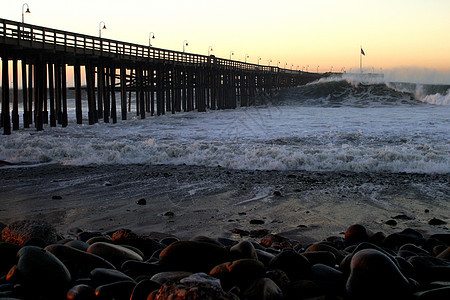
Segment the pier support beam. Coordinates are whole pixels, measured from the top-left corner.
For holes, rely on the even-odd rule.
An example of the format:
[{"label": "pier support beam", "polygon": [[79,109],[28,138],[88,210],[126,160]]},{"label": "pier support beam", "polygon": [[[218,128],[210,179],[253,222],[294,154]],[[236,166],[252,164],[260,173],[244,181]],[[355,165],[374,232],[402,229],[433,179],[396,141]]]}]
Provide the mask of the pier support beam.
[{"label": "pier support beam", "polygon": [[5,53],[2,57],[2,102],[1,121],[1,125],[3,128],[3,135],[11,135],[11,124],[10,112],[9,100],[10,102],[9,93],[9,78],[8,69],[9,71],[8,60],[8,59]]}]

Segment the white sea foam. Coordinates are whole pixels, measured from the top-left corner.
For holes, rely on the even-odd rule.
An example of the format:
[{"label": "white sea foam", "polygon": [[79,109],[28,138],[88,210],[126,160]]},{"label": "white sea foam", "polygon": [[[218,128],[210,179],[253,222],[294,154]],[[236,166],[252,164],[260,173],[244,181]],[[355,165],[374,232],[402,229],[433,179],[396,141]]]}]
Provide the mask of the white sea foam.
[{"label": "white sea foam", "polygon": [[194,112],[121,121],[116,124],[78,125],[70,123],[66,128],[47,128],[42,132],[37,132],[33,129],[22,129],[9,136],[0,136],[0,159],[16,163],[46,163],[53,162],[70,165],[113,164],[180,164],[214,166],[220,165],[225,167],[239,169],[317,170],[332,171],[449,173],[450,153],[448,125],[450,106],[405,106],[361,108],[355,107],[307,107],[299,105],[288,105],[238,109],[200,113]]}]

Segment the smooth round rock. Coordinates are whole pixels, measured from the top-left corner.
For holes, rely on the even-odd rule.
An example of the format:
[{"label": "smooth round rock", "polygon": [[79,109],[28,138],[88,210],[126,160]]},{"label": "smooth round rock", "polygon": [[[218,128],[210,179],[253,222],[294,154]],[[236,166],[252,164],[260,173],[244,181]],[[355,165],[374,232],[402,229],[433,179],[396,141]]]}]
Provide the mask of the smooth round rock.
[{"label": "smooth round rock", "polygon": [[102,285],[120,281],[127,281],[136,282],[132,278],[122,272],[121,272],[117,270],[101,268],[97,268],[93,270],[92,270],[89,276],[97,285]]},{"label": "smooth round rock", "polygon": [[194,272],[204,272],[208,273],[214,266],[227,261],[229,254],[225,247],[216,245],[211,243],[194,241],[179,241],[171,244],[163,250],[161,252],[159,256],[159,263],[163,269],[170,271],[174,270]]},{"label": "smooth round rock", "polygon": [[450,299],[450,287],[443,287],[441,288],[433,289],[419,292],[415,293],[413,299],[418,300],[429,300],[446,299]]},{"label": "smooth round rock", "polygon": [[313,252],[305,252],[300,254],[305,257],[306,257],[311,264],[311,265],[318,264],[324,264],[329,266],[333,266],[337,264],[337,260],[335,255],[333,253],[326,251],[317,251]]},{"label": "smooth round rock", "polygon": [[0,274],[4,272],[7,272],[12,266],[16,264],[17,260],[16,257],[17,253],[20,249],[20,246],[12,243],[2,242],[0,242]]},{"label": "smooth round rock", "polygon": [[265,268],[263,264],[257,260],[251,259],[242,259],[231,262],[229,262],[218,265],[210,271],[210,275],[220,279],[223,287],[227,289],[232,287],[234,285],[241,287],[245,286],[250,283],[255,279],[263,277],[265,272]]},{"label": "smooth round rock", "polygon": [[307,258],[291,250],[287,251],[284,251],[280,253],[273,258],[269,264],[269,269],[279,269],[284,271],[288,276],[291,281],[298,279],[306,278],[309,274],[311,265]]},{"label": "smooth round rock", "polygon": [[145,300],[149,294],[160,289],[161,285],[151,280],[147,279],[139,282],[134,288],[131,295],[130,300]]},{"label": "smooth round rock", "polygon": [[63,244],[66,246],[70,247],[83,251],[87,251],[89,244],[86,243],[78,240],[72,240],[65,243]]},{"label": "smooth round rock", "polygon": [[91,286],[84,284],[79,284],[81,285],[76,285],[71,288],[67,293],[67,299],[70,300],[93,300],[96,298],[95,295],[95,290]]},{"label": "smooth round rock", "polygon": [[143,261],[143,259],[140,255],[133,251],[125,247],[113,244],[101,242],[98,242],[91,245],[87,250],[87,252],[97,255],[107,260],[111,263],[118,268],[127,260],[132,260]]},{"label": "smooth round rock", "polygon": [[102,299],[130,299],[130,298],[135,287],[136,283],[132,281],[119,281],[111,283],[98,286],[95,290],[95,294],[97,298]]},{"label": "smooth round rock", "polygon": [[254,281],[243,293],[243,298],[250,300],[281,300],[285,298],[282,291],[275,282],[268,278],[259,278]]},{"label": "smooth round rock", "polygon": [[14,222],[6,226],[2,231],[2,239],[4,242],[8,242],[16,244],[21,246],[28,240],[32,238],[40,238],[45,241],[46,244],[52,244],[57,242],[57,234],[55,228],[50,224],[45,221],[41,220],[23,220]]},{"label": "smooth round rock", "polygon": [[161,285],[169,281],[177,281],[181,280],[181,279],[189,276],[193,274],[191,272],[179,271],[170,271],[168,272],[161,272],[156,274],[152,276],[150,280],[151,280]]},{"label": "smooth round rock", "polygon": [[258,256],[257,256],[255,248],[251,242],[249,241],[244,240],[235,245],[230,248],[230,253],[231,257],[233,260],[240,259],[246,259],[244,258],[258,260]]},{"label": "smooth round rock", "polygon": [[449,260],[450,262],[450,247],[447,247],[447,248],[439,253],[439,255],[437,255],[437,259],[438,258],[446,260]]},{"label": "smooth round rock", "polygon": [[408,260],[414,267],[416,271],[416,278],[421,281],[427,282],[436,281],[450,281],[450,261],[449,261],[435,257],[427,256],[413,256]]},{"label": "smooth round rock", "polygon": [[74,278],[78,278],[88,276],[93,269],[98,268],[102,268],[115,269],[114,265],[109,262],[103,258],[93,254],[74,248],[64,245],[58,244],[54,244],[46,247],[45,249],[56,256],[70,271]]},{"label": "smooth round rock", "polygon": [[351,260],[350,269],[350,275],[347,281],[346,286],[347,293],[353,298],[362,299],[379,299],[396,297],[405,298],[411,294],[411,287],[407,278],[401,272],[389,256],[375,249],[363,249],[355,254]]},{"label": "smooth round rock", "polygon": [[412,244],[419,245],[424,239],[422,234],[415,230],[408,228],[400,232],[391,234],[386,237],[382,244],[382,246],[390,249],[396,250],[398,249],[405,244],[411,243]]},{"label": "smooth round rock", "polygon": [[57,294],[64,290],[71,281],[71,274],[64,264],[55,256],[51,253],[41,248],[33,246],[26,246],[18,251],[18,257],[17,270],[22,283],[29,289],[33,290],[33,293],[40,295],[52,295]]},{"label": "smooth round rock", "polygon": [[358,224],[354,224],[349,227],[346,231],[345,235],[345,239],[346,245],[351,245],[358,244],[362,242],[368,241],[369,237],[369,236],[366,229],[363,225]]}]

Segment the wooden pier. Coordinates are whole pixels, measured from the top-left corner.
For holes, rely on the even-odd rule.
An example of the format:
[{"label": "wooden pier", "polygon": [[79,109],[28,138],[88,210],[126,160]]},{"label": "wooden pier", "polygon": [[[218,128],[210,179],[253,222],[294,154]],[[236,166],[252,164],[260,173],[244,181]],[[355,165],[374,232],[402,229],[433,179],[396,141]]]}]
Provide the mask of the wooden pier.
[{"label": "wooden pier", "polygon": [[[87,101],[88,124],[98,123],[101,119],[104,123],[117,122],[117,114],[120,107],[120,118],[126,121],[131,101],[131,93],[135,93],[136,114],[143,119],[149,116],[195,110],[201,112],[218,109],[232,109],[237,107],[254,105],[257,95],[264,93],[272,95],[279,89],[294,87],[316,80],[325,75],[316,73],[310,73],[254,64],[208,56],[174,51],[107,39],[1,19],[0,20],[0,42],[2,101],[0,126],[6,135],[20,128],[19,102],[22,103],[23,128],[33,126],[38,130],[43,130],[45,123],[55,128],[58,124],[64,127],[68,125],[67,76],[67,68],[73,68],[74,79],[76,122],[81,125],[83,121],[83,101]],[[82,100],[82,82],[84,78],[87,98]],[[19,78],[19,63],[20,62],[21,78]],[[22,88],[19,94],[19,79]],[[12,88],[12,100],[9,94]],[[116,100],[116,91],[120,96]]]}]

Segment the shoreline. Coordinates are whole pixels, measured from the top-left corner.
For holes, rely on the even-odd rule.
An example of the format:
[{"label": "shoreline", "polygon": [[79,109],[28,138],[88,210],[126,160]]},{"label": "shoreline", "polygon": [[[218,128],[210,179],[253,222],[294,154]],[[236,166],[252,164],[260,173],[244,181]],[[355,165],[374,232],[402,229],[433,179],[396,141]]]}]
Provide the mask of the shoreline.
[{"label": "shoreline", "polygon": [[[111,231],[121,228],[128,228],[138,233],[161,232],[187,238],[198,235],[225,237],[237,239],[247,238],[232,233],[233,229],[248,231],[262,229],[304,242],[318,241],[331,235],[342,236],[349,225],[359,223],[374,232],[381,231],[387,234],[410,228],[420,231],[425,235],[448,232],[446,225],[435,226],[427,224],[433,217],[450,223],[450,192],[448,186],[450,174],[371,173],[237,170],[223,168],[180,165],[123,165],[67,166],[54,164],[16,168],[12,167],[0,168],[0,197],[1,201],[0,222],[6,223],[26,219],[42,219],[52,224],[64,235],[69,228],[79,227],[85,230]],[[385,224],[389,219],[398,223],[394,226]],[[140,199],[145,199],[145,205],[137,204]],[[249,224],[253,219],[263,224]]]}]

